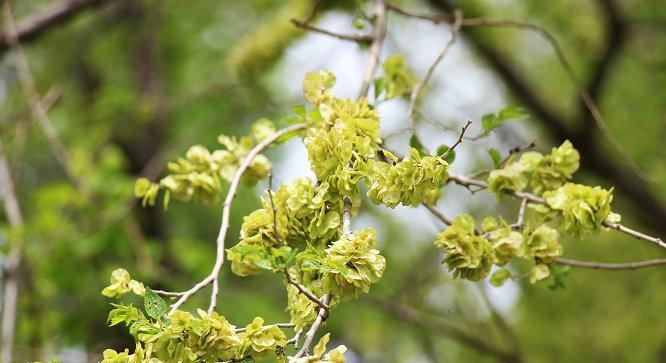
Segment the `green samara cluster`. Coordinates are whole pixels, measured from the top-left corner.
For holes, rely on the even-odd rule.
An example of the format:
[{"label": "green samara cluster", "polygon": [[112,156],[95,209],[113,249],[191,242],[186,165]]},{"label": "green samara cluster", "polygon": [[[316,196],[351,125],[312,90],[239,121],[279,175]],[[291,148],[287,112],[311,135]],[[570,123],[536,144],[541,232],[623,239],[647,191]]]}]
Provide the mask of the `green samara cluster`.
[{"label": "green samara cluster", "polygon": [[543,155],[537,152],[526,152],[518,158],[514,156],[501,168],[490,172],[488,178],[488,191],[495,194],[498,199],[524,191],[532,191],[537,199],[540,194],[543,198],[541,203],[530,202],[529,207],[536,212],[530,221],[534,228],[529,223],[509,225],[504,219],[486,218],[481,223],[482,231],[477,230],[474,218],[465,214],[454,219],[452,225],[442,232],[434,243],[445,255],[443,263],[457,277],[477,281],[487,277],[494,265],[503,267],[515,258],[529,261],[532,266],[527,274],[515,275],[503,268],[496,271],[490,280],[493,285],[501,285],[509,278],[519,278],[526,277],[533,283],[544,280],[550,276],[552,263],[563,253],[559,230],[576,237],[598,232],[604,227],[604,222],[619,222],[620,216],[611,212],[612,191],[569,182],[579,166],[579,154],[568,140],[560,146],[552,149],[551,154]]},{"label": "green samara cluster", "polygon": [[[297,331],[311,325],[320,312],[320,306],[300,290],[305,289],[320,298],[327,297],[331,307],[369,292],[371,285],[379,281],[386,267],[386,261],[377,248],[376,233],[372,228],[355,231],[343,231],[345,214],[356,215],[361,203],[359,184],[364,181],[369,188],[368,195],[371,201],[393,208],[397,205],[416,206],[432,197],[448,178],[448,163],[438,156],[421,155],[416,149],[410,149],[410,155],[401,160],[381,148],[379,113],[363,98],[356,100],[338,98],[330,91],[336,79],[329,71],[308,72],[303,83],[304,97],[313,107],[301,109],[298,120],[307,126],[301,134],[315,178],[304,177],[285,182],[275,190],[267,189],[261,199],[260,207],[244,217],[238,243],[226,251],[232,272],[240,276],[258,275],[264,272],[283,274],[287,292],[287,310]],[[181,310],[169,312],[166,302],[142,284],[132,279],[124,269],[113,272],[110,286],[104,290],[104,295],[118,298],[130,291],[145,298],[145,313],[130,305],[116,304],[108,317],[111,325],[125,323],[138,344],[134,354],[110,350],[104,351],[104,362],[213,362],[246,359],[260,360],[282,356],[287,343],[286,334],[276,325],[266,325],[259,316],[243,329],[237,328],[220,315],[199,310],[196,316]],[[251,134],[238,139],[221,134],[218,140],[225,148],[211,152],[201,145],[193,146],[185,156],[167,165],[170,174],[156,183],[140,178],[135,185],[135,194],[147,205],[154,205],[157,194],[163,189],[166,204],[171,196],[181,200],[211,202],[218,199],[224,181],[231,181],[248,153],[253,147],[276,132],[273,122],[262,118],[252,125]],[[400,58],[385,66],[387,92],[392,96],[406,93],[413,82]],[[288,359],[292,363],[344,362],[344,345],[326,353],[327,334],[317,345],[312,356]],[[243,178],[248,186],[268,177],[271,163],[260,153],[252,161]],[[388,162],[380,161],[377,153],[381,151]]]},{"label": "green samara cluster", "polygon": [[553,148],[550,154],[545,155],[532,151],[523,153],[517,160],[513,156],[503,168],[491,171],[488,180],[488,190],[496,194],[499,199],[508,193],[530,190],[534,193],[539,195],[548,190],[553,190],[563,185],[572,179],[573,174],[578,170],[580,157],[578,151],[574,149],[571,143],[567,140],[557,148]]},{"label": "green samara cluster", "polygon": [[[201,144],[190,147],[185,156],[167,164],[167,168],[170,174],[163,178],[157,183],[150,182],[147,178],[141,178],[136,181],[134,192],[136,197],[142,198],[143,205],[154,205],[160,189],[164,191],[164,206],[168,206],[171,197],[185,201],[193,200],[208,203],[216,201],[222,189],[222,180],[230,182],[246,154],[258,143],[275,132],[275,127],[269,119],[259,119],[252,126],[250,135],[239,138],[222,135],[218,136],[218,141],[224,148],[211,152]],[[257,155],[251,162],[248,169],[243,176],[243,181],[248,185],[255,185],[259,180],[267,179],[271,166],[270,161],[263,155]]]}]

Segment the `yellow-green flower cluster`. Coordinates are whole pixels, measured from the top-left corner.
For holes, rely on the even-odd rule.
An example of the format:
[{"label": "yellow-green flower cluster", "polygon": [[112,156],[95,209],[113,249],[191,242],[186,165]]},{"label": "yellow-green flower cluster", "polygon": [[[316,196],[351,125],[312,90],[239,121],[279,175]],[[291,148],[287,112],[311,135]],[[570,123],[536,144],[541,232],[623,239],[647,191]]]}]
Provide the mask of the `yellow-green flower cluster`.
[{"label": "yellow-green flower cluster", "polygon": [[[165,191],[164,201],[167,206],[171,196],[177,199],[187,201],[192,200],[210,203],[216,200],[222,188],[222,180],[231,181],[238,168],[249,151],[258,143],[275,132],[275,127],[269,119],[260,119],[252,125],[252,134],[239,138],[222,135],[218,136],[218,141],[224,148],[211,152],[203,146],[199,145],[192,146],[187,152],[184,158],[182,157],[173,162],[168,163],[167,169],[171,173],[156,183],[152,183],[144,178],[138,179],[135,185],[135,195],[143,199],[143,204],[154,205],[156,197],[160,189]],[[267,178],[271,165],[270,161],[263,155],[257,155],[251,162],[242,179],[247,185],[254,185],[260,180]]]},{"label": "yellow-green flower cluster", "polygon": [[276,351],[286,346],[286,335],[275,325],[270,325],[264,326],[264,320],[260,317],[256,317],[251,324],[247,325],[244,332],[240,333],[239,337],[242,341],[240,351],[239,358],[245,357],[249,355],[254,360],[260,361],[275,355]]},{"label": "yellow-green flower cluster", "polygon": [[330,270],[325,272],[323,282],[325,288],[342,301],[346,301],[357,297],[362,293],[369,293],[370,284],[379,281],[386,267],[385,259],[376,248],[376,231],[370,227],[359,231],[344,235],[325,250],[327,258],[337,264],[347,266],[345,270]]},{"label": "yellow-green flower cluster", "polygon": [[487,238],[492,244],[495,254],[495,263],[501,266],[505,265],[512,257],[524,257],[524,250],[523,235],[517,231],[513,231],[511,227],[501,218],[499,225],[495,219],[496,218],[488,217],[482,221],[482,229],[486,234]]},{"label": "yellow-green flower cluster", "polygon": [[166,323],[162,321],[150,321],[137,309],[130,306],[114,305],[116,307],[109,315],[110,326],[123,322],[130,327],[130,331],[137,341],[137,347],[135,353],[131,355],[126,351],[118,353],[112,350],[105,350],[103,363],[135,363],[182,362],[186,363],[203,362],[214,362],[244,359],[249,357],[255,360],[262,360],[275,356],[277,351],[286,346],[286,335],[275,325],[265,325],[262,317],[257,317],[243,329],[237,329],[223,317],[214,312],[209,314],[198,308],[196,317],[188,312],[177,310],[170,314]]},{"label": "yellow-green flower cluster", "polygon": [[429,198],[428,193],[439,188],[448,179],[448,163],[438,156],[420,156],[418,151],[410,146],[410,156],[405,158],[400,162],[394,165],[385,162],[377,161],[371,161],[372,170],[368,177],[370,184],[368,195],[375,204],[383,204],[392,208],[401,203],[406,206],[416,206]]},{"label": "yellow-green flower cluster", "polygon": [[606,219],[610,218],[614,220],[618,220],[619,216],[611,213],[611,204],[613,197],[612,193],[613,187],[609,190],[603,189],[598,186],[590,187],[585,185],[568,183],[556,190],[544,193],[544,197],[548,206],[553,210],[557,211],[563,218],[563,229],[575,236],[583,236],[589,233],[598,231]]},{"label": "yellow-green flower cluster", "polygon": [[297,255],[299,279],[309,290],[318,295],[330,292],[336,301],[347,301],[357,297],[362,293],[368,293],[371,283],[376,283],[382,276],[386,266],[385,259],[376,248],[376,233],[371,227],[363,230],[341,236],[339,240],[334,242],[327,249],[323,250],[310,247]]},{"label": "yellow-green flower cluster", "polygon": [[328,333],[322,337],[319,342],[315,345],[312,356],[298,358],[290,357],[288,361],[290,363],[344,363],[346,362],[344,354],[347,348],[343,345],[337,347],[325,354],[327,344],[330,339],[330,333]]},{"label": "yellow-green flower cluster", "polygon": [[546,191],[556,189],[568,182],[579,167],[579,161],[580,157],[578,151],[574,149],[571,143],[567,140],[560,146],[552,149],[550,154],[544,155],[537,152],[527,152],[521,155],[519,159],[511,161],[501,169],[491,171],[488,178],[488,190],[494,193],[500,198],[504,193],[522,191],[529,186],[535,194],[541,194]]},{"label": "yellow-green flower cluster", "polygon": [[142,282],[131,279],[129,272],[124,269],[120,268],[112,272],[110,280],[110,285],[106,287],[102,290],[102,295],[112,298],[116,297],[120,297],[131,291],[137,295],[143,296],[145,292],[145,288]]},{"label": "yellow-green flower cluster", "polygon": [[532,231],[527,238],[526,246],[528,250],[528,254],[533,257],[538,262],[549,263],[562,255],[562,247],[559,241],[559,234],[556,230],[545,225],[542,225]]},{"label": "yellow-green flower cluster", "polygon": [[129,349],[125,349],[125,350],[121,352],[117,352],[112,349],[108,349],[104,350],[102,363],[162,363],[159,359],[155,358],[146,358],[145,353],[143,349],[140,344],[137,344],[134,354],[129,354]]},{"label": "yellow-green flower cluster", "polygon": [[304,139],[312,169],[316,176],[318,181],[323,182],[327,181],[338,193],[347,195],[355,193],[357,182],[365,175],[367,168],[367,161],[375,156],[381,142],[379,124],[379,116],[377,110],[370,108],[366,99],[354,100],[348,99],[344,100],[334,97],[329,88],[335,83],[335,77],[326,70],[318,73],[308,72],[303,86],[306,99],[315,104],[317,113],[313,119],[315,127],[309,129]]},{"label": "yellow-green flower cluster", "polygon": [[410,92],[416,82],[416,77],[412,71],[406,66],[404,56],[400,55],[388,57],[384,62],[382,68],[384,72],[384,76],[382,79],[385,84],[386,92],[386,98],[389,99],[402,96],[403,95]]},{"label": "yellow-green flower cluster", "polygon": [[449,269],[454,271],[454,276],[473,281],[479,281],[487,276],[495,260],[493,248],[491,244],[486,238],[475,233],[475,221],[469,214],[464,214],[455,218],[450,226],[440,234],[434,243],[438,247],[442,249],[446,256],[443,262]]},{"label": "yellow-green flower cluster", "polygon": [[[559,242],[559,235],[556,230],[544,225],[532,230],[529,226],[525,226],[522,233],[512,230],[511,226],[502,219],[498,222],[495,218],[489,217],[484,219],[482,223],[483,234],[475,232],[475,221],[471,216],[464,214],[454,219],[451,226],[441,233],[435,243],[438,247],[442,248],[446,256],[443,262],[450,270],[454,270],[454,276],[464,278],[473,281],[477,281],[487,276],[493,264],[500,266],[504,266],[514,257],[526,259],[536,264],[529,273],[531,283],[543,280],[548,277],[549,270],[547,264],[551,263],[562,254],[562,248]],[[498,286],[513,275],[507,270],[501,269],[495,272],[491,278],[491,284]]]},{"label": "yellow-green flower cluster", "polygon": [[[272,202],[269,196],[262,198],[262,208],[256,210],[245,217],[241,229],[240,242],[228,251],[228,258],[232,263],[232,271],[241,276],[253,275],[276,268],[280,264],[274,259],[285,257],[291,249],[290,246],[310,244],[324,246],[330,241],[338,238],[340,234],[343,203],[338,194],[331,192],[330,185],[326,182],[316,185],[308,178],[301,178],[282,184],[278,190],[272,194]],[[277,228],[274,226],[277,219]]]}]

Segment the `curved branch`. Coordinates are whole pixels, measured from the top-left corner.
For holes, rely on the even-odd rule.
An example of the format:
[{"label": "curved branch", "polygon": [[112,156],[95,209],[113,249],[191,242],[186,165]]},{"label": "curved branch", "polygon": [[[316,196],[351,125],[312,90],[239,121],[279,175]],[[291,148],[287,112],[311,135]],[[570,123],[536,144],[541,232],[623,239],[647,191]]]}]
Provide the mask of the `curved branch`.
[{"label": "curved branch", "polygon": [[656,259],[643,261],[624,263],[606,263],[586,261],[580,261],[571,259],[559,258],[554,261],[556,264],[593,269],[612,270],[630,270],[661,265],[666,265],[666,259]]},{"label": "curved branch", "polygon": [[454,20],[450,38],[438,55],[435,60],[428,69],[422,80],[415,85],[411,92],[408,115],[409,121],[409,127],[413,132],[415,129],[415,119],[416,103],[421,92],[425,87],[434,73],[437,67],[441,62],[455,43],[458,37],[462,23],[463,17],[462,13],[459,10],[454,13]]},{"label": "curved branch", "polygon": [[372,42],[373,38],[372,36],[355,34],[348,34],[338,33],[334,32],[311,25],[307,22],[301,21],[297,19],[291,19],[291,22],[296,26],[300,28],[322,34],[331,36],[338,39],[350,41],[363,44],[368,44]]},{"label": "curved branch", "polygon": [[[102,4],[110,0],[65,0],[43,7],[42,10],[28,16],[16,26],[17,37],[20,42],[26,42],[34,40],[49,30],[53,27],[64,23],[82,11],[90,7]],[[10,44],[9,36],[7,32],[0,33],[0,54],[10,49]]]},{"label": "curved branch", "polygon": [[[620,231],[633,237],[650,242],[666,249],[666,243],[661,238],[653,237],[627,227],[621,224],[608,221],[603,221],[602,226]],[[464,176],[449,174],[449,180],[466,187],[469,189],[471,186],[475,186],[486,189],[488,185],[486,181],[474,179]],[[522,192],[510,192],[509,194],[527,201],[542,204],[547,204],[544,198],[530,193]]]},{"label": "curved branch", "polygon": [[278,131],[262,141],[250,150],[234,175],[223,205],[223,211],[221,225],[216,242],[217,246],[216,261],[211,273],[198,283],[188,290],[182,293],[181,297],[173,304],[169,314],[171,314],[187,301],[190,297],[209,284],[213,284],[209,308],[209,313],[215,309],[219,291],[218,276],[224,261],[224,256],[226,235],[230,225],[231,204],[237,193],[242,176],[249,167],[253,159],[270,145],[283,135],[306,128],[308,125],[300,123],[287,127]]}]

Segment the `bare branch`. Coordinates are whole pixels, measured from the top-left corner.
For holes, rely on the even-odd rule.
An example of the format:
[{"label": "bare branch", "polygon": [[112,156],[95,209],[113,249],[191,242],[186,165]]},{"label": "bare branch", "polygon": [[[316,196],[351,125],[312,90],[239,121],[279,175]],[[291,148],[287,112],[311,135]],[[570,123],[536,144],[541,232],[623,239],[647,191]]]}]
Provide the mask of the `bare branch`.
[{"label": "bare branch", "polygon": [[607,270],[630,270],[661,265],[666,265],[666,259],[656,259],[643,261],[624,263],[607,263],[580,261],[571,259],[559,258],[554,261],[556,264],[565,265],[576,267]]},{"label": "bare branch", "polygon": [[294,337],[289,340],[288,340],[286,344],[292,344],[294,345],[294,349],[298,349],[299,345],[300,338],[302,334],[303,330],[303,328],[302,328],[298,330],[294,336]]},{"label": "bare branch", "polygon": [[435,217],[448,226],[452,225],[452,220],[432,205],[426,203],[422,203],[423,206],[431,212]]},{"label": "bare branch", "polygon": [[46,109],[36,88],[35,82],[31,72],[26,58],[19,43],[19,36],[14,21],[10,5],[7,1],[3,6],[5,37],[7,43],[14,52],[14,59],[22,89],[30,105],[32,115],[34,116],[41,130],[45,136],[51,150],[71,181],[78,189],[83,188],[83,183],[74,171],[68,151],[62,143],[46,111]]},{"label": "bare branch", "polygon": [[446,158],[458,145],[462,143],[465,133],[468,127],[471,125],[472,121],[468,120],[466,124],[462,127],[461,132],[458,139],[456,141],[443,155],[441,155],[442,158]]},{"label": "bare branch", "polygon": [[453,13],[455,18],[450,38],[429,68],[422,80],[415,85],[411,93],[408,115],[410,130],[415,131],[415,119],[416,103],[421,92],[425,87],[429,81],[437,67],[448,53],[451,48],[457,39],[459,34],[463,17],[461,12],[457,11]]},{"label": "bare branch", "polygon": [[301,293],[321,308],[330,311],[330,307],[325,303],[318,298],[311,292],[306,288],[298,282],[294,281],[289,272],[288,269],[285,269],[284,272],[286,279],[288,283],[294,285],[299,291]]},{"label": "bare branch", "polygon": [[523,198],[521,201],[520,207],[519,208],[518,215],[516,223],[515,223],[509,226],[513,229],[523,230],[524,226],[524,215],[528,201],[528,200]]},{"label": "bare branch", "polygon": [[438,333],[460,343],[476,350],[481,353],[492,356],[504,362],[509,362],[514,363],[522,361],[521,357],[515,352],[510,352],[501,348],[479,336],[471,334],[455,326],[449,324],[445,321],[421,314],[421,313],[396,302],[382,299],[368,295],[364,300],[387,311],[389,316],[419,328],[428,328],[435,333]]},{"label": "bare branch", "polygon": [[291,19],[291,22],[295,25],[300,28],[330,36],[339,39],[364,44],[368,44],[372,42],[373,38],[372,36],[355,34],[346,34],[338,33],[334,32],[311,25],[307,22],[305,22],[295,19]]},{"label": "bare branch", "polygon": [[173,292],[162,290],[151,290],[154,292],[159,295],[161,295],[169,297],[179,297],[185,294],[183,293],[185,292]]},{"label": "bare branch", "polygon": [[343,199],[344,207],[342,219],[343,219],[342,230],[343,235],[346,235],[351,233],[351,213],[352,203],[350,197],[346,196]]},{"label": "bare branch", "polygon": [[[292,328],[296,325],[292,323],[277,323],[273,324],[265,325],[267,326],[275,326],[279,328]],[[246,328],[242,327],[244,328],[238,328],[234,329],[234,332],[238,333],[245,332]]]},{"label": "bare branch", "polygon": [[[43,7],[37,12],[28,16],[16,26],[16,31],[17,39],[21,42],[26,42],[34,40],[55,26],[62,24],[89,7],[101,5],[109,0],[64,0]],[[0,36],[0,55],[10,48],[10,43],[8,33],[2,33]]]},{"label": "bare branch", "polygon": [[231,205],[236,195],[242,177],[254,158],[264,150],[277,139],[286,134],[306,128],[307,124],[295,124],[278,131],[262,141],[250,150],[234,175],[224,202],[221,226],[216,242],[217,246],[216,257],[216,261],[211,273],[198,283],[188,290],[182,293],[181,297],[172,306],[170,313],[171,314],[187,301],[190,297],[209,284],[213,284],[209,308],[209,313],[215,309],[219,292],[218,276],[224,261],[224,255],[226,234],[230,225],[230,221]]},{"label": "bare branch", "polygon": [[[321,324],[327,317],[326,310],[321,308],[315,320],[310,328],[306,333],[304,342],[302,347],[295,356],[297,358],[302,357],[307,354],[309,354],[309,350],[315,335]],[[325,304],[329,304],[331,299],[331,294],[326,294],[321,298]]]},{"label": "bare branch", "polygon": [[[0,327],[0,357],[3,362],[12,362],[12,350],[14,339],[19,283],[18,269],[22,259],[22,241],[18,240],[12,241],[4,268],[4,288],[2,296],[3,301],[2,306],[2,321]],[[0,186],[5,212],[10,225],[14,228],[20,228],[23,224],[23,219],[21,210],[16,196],[14,184],[2,141],[0,139]]]},{"label": "bare branch", "polygon": [[358,98],[366,97],[376,70],[379,64],[379,59],[384,40],[386,33],[386,25],[387,21],[386,10],[386,4],[384,0],[374,0],[374,14],[375,18],[372,37],[372,42],[369,50],[368,59],[368,64],[364,75],[362,84]]}]

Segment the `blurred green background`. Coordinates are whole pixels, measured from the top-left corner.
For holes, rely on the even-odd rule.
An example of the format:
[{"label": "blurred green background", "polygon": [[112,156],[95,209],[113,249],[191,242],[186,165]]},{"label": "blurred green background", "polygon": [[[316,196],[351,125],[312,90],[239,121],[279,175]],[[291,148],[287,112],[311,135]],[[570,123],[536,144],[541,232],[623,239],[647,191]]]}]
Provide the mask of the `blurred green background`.
[{"label": "blurred green background", "polygon": [[[211,268],[222,206],[172,202],[169,209],[140,207],[132,195],[133,180],[140,175],[157,179],[166,163],[197,143],[215,149],[217,134],[243,134],[259,116],[279,120],[301,102],[301,80],[307,71],[328,68],[338,77],[335,93],[353,98],[359,90],[368,50],[355,44],[299,30],[288,21],[292,18],[306,19],[314,4],[310,0],[187,1],[159,0],[23,0],[10,2],[18,29],[61,5],[75,8],[21,41],[39,93],[50,106],[47,113],[72,162],[72,173],[86,188],[75,187],[49,148],[49,143],[30,113],[12,51],[8,50],[6,19],[0,39],[0,134],[25,220],[20,233],[1,220],[0,257],[4,262],[8,248],[18,233],[23,243],[14,361],[19,362],[55,357],[67,362],[96,362],[105,348],[121,349],[134,347],[124,326],[104,327],[110,301],[100,294],[114,268],[123,267],[150,287],[182,291],[201,279]],[[578,181],[616,189],[614,207],[626,224],[653,235],[666,237],[666,7],[663,0],[528,0],[406,1],[393,2],[413,11],[438,14],[461,8],[466,16],[525,21],[543,26],[556,37],[579,78],[598,104],[611,131],[651,180],[640,180],[617,155],[592,120],[549,44],[533,32],[492,28],[466,29],[431,81],[419,108],[440,126],[423,121],[417,125],[427,147],[454,142],[456,135],[441,126],[457,129],[465,122],[508,105],[523,105],[532,117],[509,123],[485,140],[462,143],[453,169],[457,173],[467,173],[493,165],[485,150],[494,146],[503,152],[536,139],[541,152],[569,138],[581,152],[583,164]],[[392,211],[366,203],[354,227],[375,226],[389,267],[368,297],[339,306],[325,326],[337,343],[348,345],[348,362],[666,362],[666,267],[620,272],[576,269],[564,277],[564,289],[549,289],[547,284],[510,283],[501,288],[452,280],[431,242],[443,227],[424,210],[399,207]],[[286,296],[277,276],[238,278],[223,268],[219,309],[233,324],[242,325],[258,314],[270,321],[287,321]],[[416,73],[422,76],[450,36],[450,27],[390,14],[384,56],[403,53]],[[611,262],[658,258],[663,252],[650,245],[610,231],[582,241],[566,241],[564,257]],[[465,211],[479,217],[501,214],[508,219],[516,218],[516,201],[495,202],[493,197],[448,185],[438,207],[452,217]],[[314,25],[342,33],[368,33],[370,28],[355,29],[353,24],[370,2],[322,0]],[[298,139],[268,152],[275,165],[275,184],[308,173],[307,156]],[[395,133],[407,123],[407,99],[396,99],[379,106],[389,146],[404,153],[410,135]],[[237,236],[242,217],[259,206],[258,194],[267,185],[242,189],[232,211],[231,237]],[[206,290],[185,305],[190,310],[207,302]]]}]

